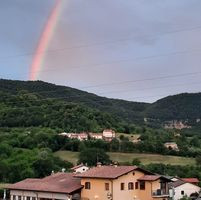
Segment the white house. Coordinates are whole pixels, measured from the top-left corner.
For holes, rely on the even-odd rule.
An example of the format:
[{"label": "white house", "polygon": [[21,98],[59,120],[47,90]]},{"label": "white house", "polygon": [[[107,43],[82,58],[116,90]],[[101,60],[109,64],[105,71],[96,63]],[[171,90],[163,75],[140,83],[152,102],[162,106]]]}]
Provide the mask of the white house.
[{"label": "white house", "polygon": [[104,140],[109,141],[110,141],[116,137],[116,135],[115,131],[108,129],[107,129],[103,131],[103,136]]},{"label": "white house", "polygon": [[191,197],[191,195],[195,193],[199,193],[201,189],[200,187],[194,184],[192,184],[188,182],[186,182],[180,179],[177,180],[169,184],[169,189],[170,187],[169,191],[170,195],[171,196],[173,200],[178,200],[182,198],[182,197],[186,195],[186,196]]},{"label": "white house", "polygon": [[72,168],[70,169],[72,170],[76,173],[82,173],[87,171],[88,169],[89,171],[89,167],[85,165],[82,163],[79,165],[75,166]]}]

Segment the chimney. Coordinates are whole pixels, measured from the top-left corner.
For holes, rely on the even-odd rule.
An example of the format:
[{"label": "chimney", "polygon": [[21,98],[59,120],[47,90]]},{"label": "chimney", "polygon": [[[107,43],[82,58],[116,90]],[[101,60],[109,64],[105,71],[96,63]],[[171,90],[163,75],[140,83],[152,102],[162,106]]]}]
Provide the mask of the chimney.
[{"label": "chimney", "polygon": [[97,167],[101,167],[102,165],[101,161],[100,163],[99,161],[97,164]]},{"label": "chimney", "polygon": [[62,168],[62,169],[63,174],[66,170],[65,168]]},{"label": "chimney", "polygon": [[118,163],[116,161],[114,164],[114,167],[118,167]]}]

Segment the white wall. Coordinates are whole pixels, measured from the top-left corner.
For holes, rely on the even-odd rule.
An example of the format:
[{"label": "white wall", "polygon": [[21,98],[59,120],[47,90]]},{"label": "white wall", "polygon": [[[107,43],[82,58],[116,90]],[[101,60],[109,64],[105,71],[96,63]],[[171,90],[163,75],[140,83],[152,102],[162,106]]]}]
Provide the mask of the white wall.
[{"label": "white wall", "polygon": [[[189,183],[186,183],[182,185],[178,187],[177,187],[173,190],[175,190],[174,200],[178,200],[180,199],[185,195],[187,195],[189,197],[191,194],[196,192],[199,193],[200,189],[201,188],[197,186]],[[182,191],[184,191],[184,195],[181,194]],[[172,190],[170,190],[170,193],[172,193]]]},{"label": "white wall", "polygon": [[76,169],[75,170],[76,173],[82,173],[88,170],[89,168],[87,166],[83,166],[81,167],[80,167]]},{"label": "white wall", "polygon": [[26,200],[26,198],[27,197],[36,197],[37,200],[37,198],[41,198],[56,199],[67,200],[70,196],[66,194],[55,193],[41,192],[24,191],[17,190],[11,190],[10,192],[11,198],[11,200],[13,195],[18,196],[20,196],[25,197],[25,199]]}]

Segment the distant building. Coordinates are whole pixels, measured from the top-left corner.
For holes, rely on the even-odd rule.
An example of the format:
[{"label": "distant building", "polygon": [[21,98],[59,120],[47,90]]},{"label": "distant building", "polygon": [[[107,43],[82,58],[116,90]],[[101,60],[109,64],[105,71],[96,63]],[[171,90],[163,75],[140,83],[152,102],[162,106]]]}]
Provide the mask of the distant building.
[{"label": "distant building", "polygon": [[178,200],[185,196],[189,197],[193,197],[196,192],[198,195],[201,189],[200,187],[196,185],[185,181],[181,179],[173,179],[177,181],[175,181],[169,184],[169,189],[170,187],[169,191],[170,195],[174,200]]},{"label": "distant building", "polygon": [[71,139],[77,139],[81,141],[88,140],[88,134],[84,132],[80,133],[61,133],[58,135],[62,136],[67,137]]},{"label": "distant building", "polygon": [[90,138],[94,139],[98,139],[103,140],[103,134],[101,133],[89,133]]},{"label": "distant building", "polygon": [[165,147],[170,150],[179,151],[178,145],[174,142],[168,142],[164,144]]},{"label": "distant building", "polygon": [[115,138],[116,138],[116,134],[115,131],[114,131],[110,129],[107,129],[103,131],[103,139],[106,141],[110,141]]},{"label": "distant building", "polygon": [[85,165],[82,163],[82,164],[72,167],[71,170],[72,170],[76,173],[82,173],[87,171],[88,169],[89,171],[89,167]]}]

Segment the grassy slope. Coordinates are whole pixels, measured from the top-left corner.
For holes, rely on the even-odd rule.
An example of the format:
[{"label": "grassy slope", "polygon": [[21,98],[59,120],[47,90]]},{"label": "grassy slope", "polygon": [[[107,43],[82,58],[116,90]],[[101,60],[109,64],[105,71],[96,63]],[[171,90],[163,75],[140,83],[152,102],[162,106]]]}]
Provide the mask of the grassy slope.
[{"label": "grassy slope", "polygon": [[[194,165],[195,163],[195,159],[191,158],[187,158],[174,156],[166,156],[155,154],[147,154],[129,153],[111,153],[110,151],[109,155],[111,160],[117,161],[120,162],[130,162],[135,158],[136,158],[140,159],[143,164],[155,163],[159,163],[175,165]],[[75,164],[77,164],[76,163],[78,159],[78,152],[63,151],[59,151],[55,153],[55,155],[60,157],[61,159],[70,161],[71,162]]]}]

